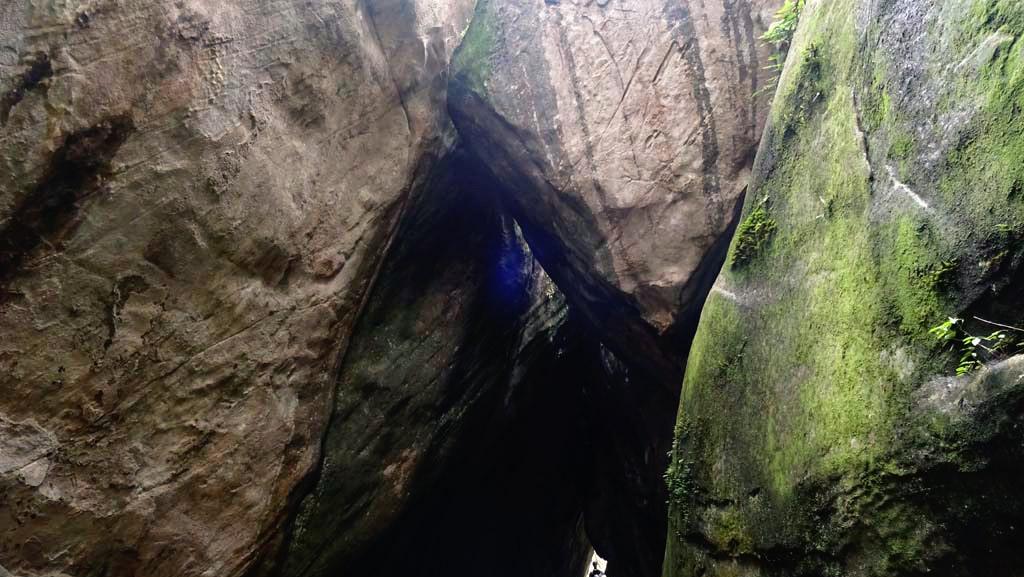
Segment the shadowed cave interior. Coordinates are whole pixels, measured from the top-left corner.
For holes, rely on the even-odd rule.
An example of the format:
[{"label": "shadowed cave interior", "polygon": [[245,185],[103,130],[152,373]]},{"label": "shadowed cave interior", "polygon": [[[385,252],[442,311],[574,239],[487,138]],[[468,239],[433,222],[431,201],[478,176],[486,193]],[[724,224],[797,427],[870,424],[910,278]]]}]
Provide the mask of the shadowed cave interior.
[{"label": "shadowed cave interior", "polygon": [[[370,502],[380,485],[350,482],[352,475],[315,473],[316,511],[298,522],[327,528],[316,534],[291,527],[287,549],[269,574],[332,574],[339,566],[365,577],[384,577],[416,574],[462,576],[544,575],[578,577],[589,567],[592,547],[608,560],[609,573],[618,577],[657,576],[663,556],[667,497],[663,480],[678,397],[671,386],[630,367],[596,339],[543,272],[515,223],[501,206],[499,185],[474,158],[457,148],[438,168],[404,217],[341,367],[335,411],[324,442],[326,462],[343,455],[347,471],[359,471],[358,463],[388,462],[400,448],[420,444],[412,439],[439,420],[446,421],[423,447],[421,474],[401,479],[402,491],[419,497],[401,505],[389,527],[354,552],[335,548],[331,531],[351,531],[361,511],[339,520],[329,503]],[[349,418],[353,410],[381,412],[381,430],[349,430]],[[390,419],[407,425],[383,430]],[[386,469],[381,485],[395,483]]]}]

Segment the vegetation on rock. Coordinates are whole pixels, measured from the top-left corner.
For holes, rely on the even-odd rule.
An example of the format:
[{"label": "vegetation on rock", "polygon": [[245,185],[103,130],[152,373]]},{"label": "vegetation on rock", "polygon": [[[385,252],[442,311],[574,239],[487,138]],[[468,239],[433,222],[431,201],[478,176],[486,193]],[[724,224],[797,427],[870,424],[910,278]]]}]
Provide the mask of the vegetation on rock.
[{"label": "vegetation on rock", "polygon": [[762,203],[746,217],[737,228],[736,237],[732,254],[732,265],[737,268],[750,261],[770,238],[776,227],[775,223],[768,215],[765,207]]},{"label": "vegetation on rock", "polygon": [[496,36],[495,24],[490,20],[493,16],[490,12],[490,0],[479,0],[477,4],[474,18],[453,58],[452,67],[468,86],[481,95],[487,95],[487,84],[491,71],[491,64],[490,59],[495,48]]},{"label": "vegetation on rock", "polygon": [[[774,575],[913,575],[941,569],[948,575],[1005,574],[1020,561],[1013,535],[1024,513],[1016,483],[1021,438],[1012,424],[1024,399],[1011,327],[1022,326],[1020,230],[1024,216],[1024,9],[1018,1],[875,2],[812,2],[803,9],[757,160],[743,220],[732,243],[733,266],[724,270],[706,304],[687,365],[669,484],[674,490],[665,576]],[[931,332],[949,314],[969,321]],[[986,329],[978,317],[1006,325]]]},{"label": "vegetation on rock", "polygon": [[788,47],[792,41],[795,34],[802,10],[804,9],[805,0],[786,0],[782,7],[778,10],[775,16],[775,20],[762,37],[762,39],[771,43],[782,49]]}]

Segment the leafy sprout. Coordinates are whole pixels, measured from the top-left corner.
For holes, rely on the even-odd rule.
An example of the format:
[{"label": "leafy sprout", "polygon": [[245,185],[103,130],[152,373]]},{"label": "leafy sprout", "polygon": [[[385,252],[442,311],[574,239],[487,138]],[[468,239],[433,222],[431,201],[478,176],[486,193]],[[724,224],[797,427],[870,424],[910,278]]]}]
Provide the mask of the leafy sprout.
[{"label": "leafy sprout", "polygon": [[982,367],[986,361],[997,361],[1006,357],[1015,346],[1018,350],[1024,348],[1024,340],[1016,340],[1013,333],[1024,333],[1023,329],[974,317],[977,321],[999,327],[985,337],[972,334],[965,329],[963,318],[949,317],[946,321],[930,329],[929,332],[944,346],[959,349],[960,357],[956,371],[956,375],[964,375]]},{"label": "leafy sprout", "polygon": [[782,7],[775,13],[775,20],[766,32],[762,35],[762,39],[775,45],[780,51],[785,52],[792,40],[798,25],[800,16],[806,0],[786,0]]},{"label": "leafy sprout", "polygon": [[782,7],[776,12],[774,21],[765,33],[761,36],[762,40],[774,45],[776,49],[776,53],[769,56],[769,64],[766,68],[774,73],[772,80],[765,85],[755,96],[775,88],[778,82],[791,43],[795,34],[804,5],[806,0],[786,0]]}]

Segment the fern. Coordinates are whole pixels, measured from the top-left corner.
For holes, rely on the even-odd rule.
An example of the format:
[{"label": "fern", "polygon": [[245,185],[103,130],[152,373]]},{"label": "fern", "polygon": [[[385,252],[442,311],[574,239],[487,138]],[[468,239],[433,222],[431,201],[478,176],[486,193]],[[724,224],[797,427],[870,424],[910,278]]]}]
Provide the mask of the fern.
[{"label": "fern", "polygon": [[801,13],[806,0],[786,0],[784,4],[775,14],[775,20],[761,38],[764,41],[774,45],[777,52],[769,57],[769,64],[765,68],[773,73],[771,80],[753,96],[758,97],[761,93],[776,89],[787,55],[798,25]]},{"label": "fern", "polygon": [[799,22],[800,16],[806,0],[786,0],[784,4],[777,12],[775,16],[775,20],[766,32],[762,35],[762,39],[767,42],[774,44],[780,51],[785,52],[791,43]]}]

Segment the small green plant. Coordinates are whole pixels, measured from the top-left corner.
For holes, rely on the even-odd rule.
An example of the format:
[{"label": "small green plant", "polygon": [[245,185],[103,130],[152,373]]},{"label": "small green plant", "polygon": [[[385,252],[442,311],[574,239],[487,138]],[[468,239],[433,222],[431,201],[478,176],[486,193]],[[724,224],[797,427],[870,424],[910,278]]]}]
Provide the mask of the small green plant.
[{"label": "small green plant", "polygon": [[769,57],[769,65],[764,69],[772,71],[773,75],[770,81],[754,95],[757,96],[776,87],[798,24],[800,16],[804,6],[805,0],[786,0],[783,6],[776,12],[774,21],[765,33],[761,36],[762,40],[774,45],[776,52]]},{"label": "small green plant", "polygon": [[1024,334],[1024,329],[973,317],[978,321],[998,328],[986,336],[973,335],[965,329],[963,318],[950,317],[944,322],[929,330],[944,346],[959,350],[960,357],[956,372],[957,376],[967,374],[983,366],[985,362],[998,361],[1009,355],[1014,348],[1019,349],[1024,348],[1024,340],[1019,340],[1014,337],[1014,333]]},{"label": "small green plant", "polygon": [[677,463],[672,463],[664,474],[664,478],[668,491],[670,502],[678,505],[683,503],[686,499],[691,485],[689,481],[690,472],[687,466]]},{"label": "small green plant", "polygon": [[941,342],[945,344],[950,343],[956,340],[958,333],[958,326],[962,323],[962,319],[954,317],[949,317],[946,321],[930,329],[929,333],[935,336]]},{"label": "small green plant", "polygon": [[774,44],[780,51],[785,52],[791,43],[797,28],[801,14],[806,0],[786,0],[782,7],[775,13],[775,20],[762,36],[762,40]]},{"label": "small green plant", "polygon": [[736,240],[732,258],[732,266],[735,268],[743,265],[750,261],[767,241],[776,229],[776,223],[768,215],[763,201],[747,217],[739,226],[736,233]]},{"label": "small green plant", "polygon": [[799,56],[802,60],[798,69],[798,74],[793,90],[787,95],[788,101],[778,107],[782,109],[781,129],[785,139],[795,135],[811,116],[816,105],[824,100],[823,95],[825,88],[823,82],[825,61],[824,54],[819,45],[815,44],[810,44],[802,50]]}]

